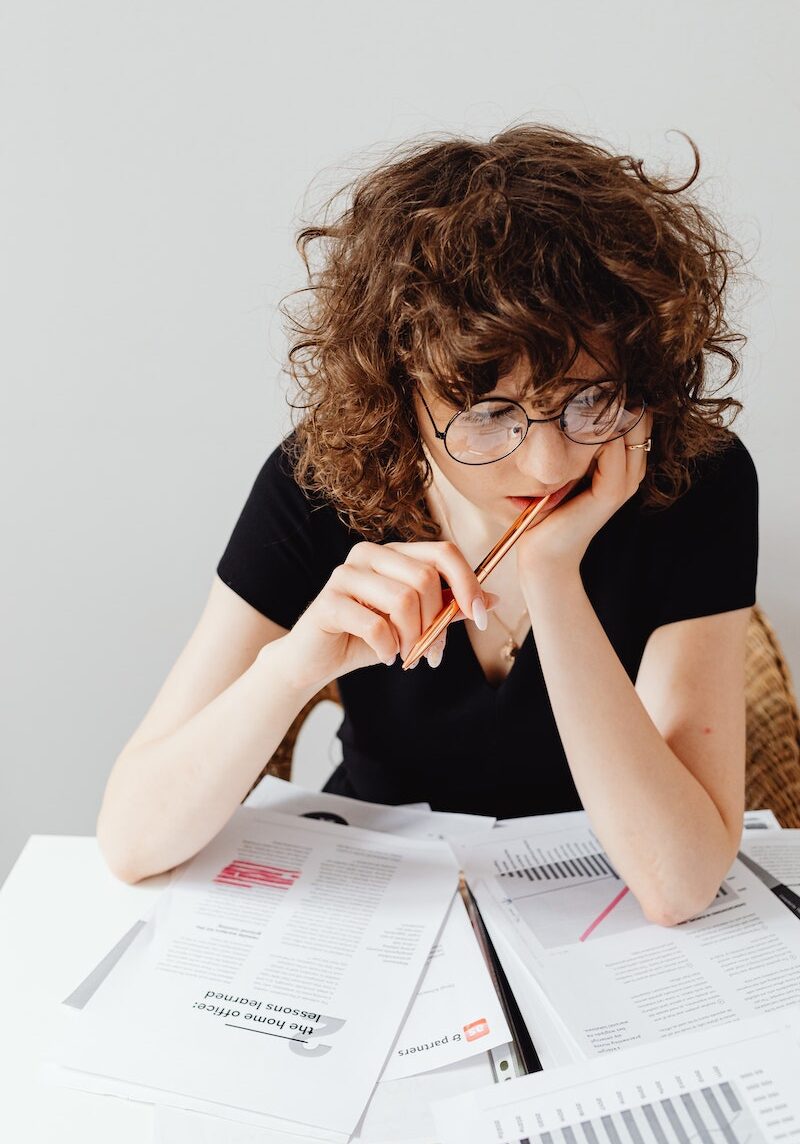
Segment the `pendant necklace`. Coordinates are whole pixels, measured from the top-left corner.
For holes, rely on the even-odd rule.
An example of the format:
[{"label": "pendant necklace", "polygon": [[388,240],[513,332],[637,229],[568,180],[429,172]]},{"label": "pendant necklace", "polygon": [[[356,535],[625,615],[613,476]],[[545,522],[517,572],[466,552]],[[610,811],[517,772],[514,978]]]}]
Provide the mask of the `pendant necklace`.
[{"label": "pendant necklace", "polygon": [[[513,628],[509,628],[500,618],[494,609],[488,613],[489,618],[495,620],[506,633],[507,638],[501,649],[501,654],[509,669],[513,666],[520,646],[516,639],[515,634],[528,614],[526,606]],[[458,545],[444,499],[437,488],[436,493],[442,515],[446,524],[451,540]]]},{"label": "pendant necklace", "polygon": [[514,663],[519,650],[520,645],[516,642],[515,633],[522,621],[527,615],[527,608],[520,618],[514,630],[509,629],[499,617],[494,610],[489,613],[501,626],[507,632],[508,638],[501,649],[501,653],[510,668]]}]

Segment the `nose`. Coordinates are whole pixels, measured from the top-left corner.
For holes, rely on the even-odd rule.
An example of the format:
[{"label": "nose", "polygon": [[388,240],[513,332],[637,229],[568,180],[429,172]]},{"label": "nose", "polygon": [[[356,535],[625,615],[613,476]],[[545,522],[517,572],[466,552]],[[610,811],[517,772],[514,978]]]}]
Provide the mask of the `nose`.
[{"label": "nose", "polygon": [[571,477],[574,465],[571,453],[572,444],[555,422],[531,425],[524,441],[514,452],[518,471],[531,485],[535,484],[537,489],[552,491],[562,487]]}]

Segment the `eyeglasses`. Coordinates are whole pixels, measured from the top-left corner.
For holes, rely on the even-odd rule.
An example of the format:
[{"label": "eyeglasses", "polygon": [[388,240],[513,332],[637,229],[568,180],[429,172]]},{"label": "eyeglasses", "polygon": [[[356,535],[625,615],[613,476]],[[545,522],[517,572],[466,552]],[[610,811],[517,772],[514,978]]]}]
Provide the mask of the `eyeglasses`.
[{"label": "eyeglasses", "polygon": [[519,402],[504,398],[481,399],[467,409],[459,411],[452,416],[443,430],[438,429],[422,392],[418,390],[436,436],[453,459],[463,464],[481,465],[504,459],[523,443],[531,425],[557,422],[560,429],[568,439],[578,444],[599,445],[625,435],[638,424],[645,412],[646,404],[643,398],[627,401],[625,388],[612,378],[588,385],[577,392],[566,402],[560,412],[551,417],[531,418]]}]

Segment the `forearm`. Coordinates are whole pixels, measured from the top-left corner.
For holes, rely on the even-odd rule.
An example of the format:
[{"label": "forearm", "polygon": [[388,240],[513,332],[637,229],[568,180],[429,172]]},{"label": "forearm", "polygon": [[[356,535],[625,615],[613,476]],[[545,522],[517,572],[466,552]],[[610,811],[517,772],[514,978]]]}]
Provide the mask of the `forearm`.
[{"label": "forearm", "polygon": [[311,695],[294,687],[282,672],[283,639],[275,640],[263,648],[250,668],[217,697],[173,733],[155,741],[127,749],[118,757],[107,785],[97,825],[98,841],[107,861],[117,875],[130,883],[171,868],[197,853],[226,824],[281,741],[291,722]]},{"label": "forearm", "polygon": [[730,830],[707,791],[669,747],[651,719],[600,624],[576,571],[573,576],[540,576],[525,588],[534,634],[553,712],[575,783],[596,832],[617,869],[651,919],[667,924],[692,915],[708,905],[736,853]]}]

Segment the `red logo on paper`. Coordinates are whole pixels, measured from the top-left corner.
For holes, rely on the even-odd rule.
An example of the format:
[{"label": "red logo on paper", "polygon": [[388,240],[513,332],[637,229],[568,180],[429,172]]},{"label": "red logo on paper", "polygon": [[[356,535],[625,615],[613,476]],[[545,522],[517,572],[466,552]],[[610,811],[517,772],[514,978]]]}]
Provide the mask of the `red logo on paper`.
[{"label": "red logo on paper", "polygon": [[468,1042],[471,1042],[489,1034],[490,1031],[488,1023],[484,1017],[480,1019],[472,1022],[463,1027],[463,1031]]},{"label": "red logo on paper", "polygon": [[214,879],[214,883],[239,886],[245,888],[252,888],[256,886],[269,886],[277,888],[288,888],[292,886],[300,874],[300,870],[292,870],[244,861],[234,861],[221,870]]}]

